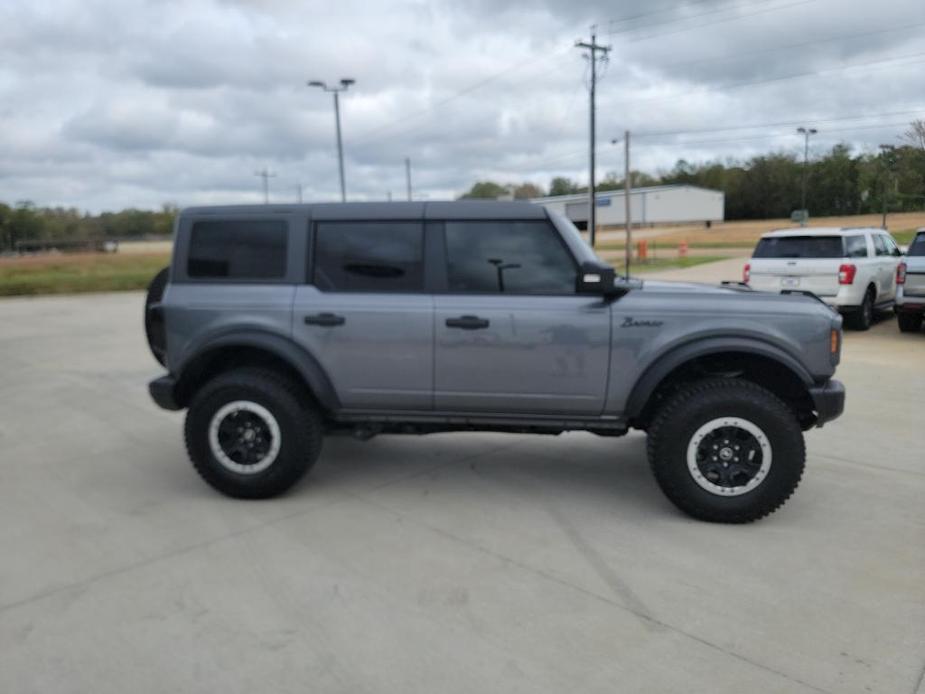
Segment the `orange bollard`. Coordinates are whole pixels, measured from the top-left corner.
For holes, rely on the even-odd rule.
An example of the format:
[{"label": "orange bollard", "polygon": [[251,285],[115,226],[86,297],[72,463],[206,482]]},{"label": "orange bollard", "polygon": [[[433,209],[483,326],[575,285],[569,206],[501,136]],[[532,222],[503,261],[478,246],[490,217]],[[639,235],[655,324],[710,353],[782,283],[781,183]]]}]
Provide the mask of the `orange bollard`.
[{"label": "orange bollard", "polygon": [[640,261],[646,261],[648,256],[648,245],[647,240],[640,240],[637,245],[637,256]]},{"label": "orange bollard", "polygon": [[678,246],[678,254],[679,258],[686,258],[688,254],[688,245],[686,241],[681,241]]}]

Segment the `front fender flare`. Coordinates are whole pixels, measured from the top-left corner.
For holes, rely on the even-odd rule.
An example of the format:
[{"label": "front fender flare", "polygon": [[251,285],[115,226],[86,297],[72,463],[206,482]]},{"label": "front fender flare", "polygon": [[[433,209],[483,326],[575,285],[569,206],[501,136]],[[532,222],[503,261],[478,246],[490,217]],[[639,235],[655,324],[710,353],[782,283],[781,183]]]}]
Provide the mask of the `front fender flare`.
[{"label": "front fender flare", "polygon": [[665,377],[681,365],[696,358],[726,352],[737,352],[757,355],[772,359],[793,372],[808,387],[814,384],[814,379],[804,366],[793,356],[781,348],[758,339],[738,337],[714,337],[695,340],[672,348],[659,356],[647,366],[632,388],[626,406],[626,414],[630,417],[637,417],[643,410],[652,394]]}]

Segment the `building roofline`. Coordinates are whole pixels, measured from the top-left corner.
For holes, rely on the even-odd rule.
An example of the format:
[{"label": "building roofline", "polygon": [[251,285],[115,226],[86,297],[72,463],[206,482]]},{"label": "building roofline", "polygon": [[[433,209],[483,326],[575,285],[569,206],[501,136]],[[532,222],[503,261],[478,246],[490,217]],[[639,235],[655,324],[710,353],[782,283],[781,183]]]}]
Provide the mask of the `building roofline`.
[{"label": "building roofline", "polygon": [[[698,190],[717,194],[724,195],[723,191],[687,184],[667,184],[667,185],[635,187],[630,190],[631,194],[656,192],[681,189],[687,189]],[[541,204],[549,202],[563,202],[587,200],[589,194],[585,192],[556,196],[544,196],[530,199],[530,202]],[[625,194],[625,190],[621,188],[610,190],[597,192],[595,197],[609,197],[622,196]]]}]

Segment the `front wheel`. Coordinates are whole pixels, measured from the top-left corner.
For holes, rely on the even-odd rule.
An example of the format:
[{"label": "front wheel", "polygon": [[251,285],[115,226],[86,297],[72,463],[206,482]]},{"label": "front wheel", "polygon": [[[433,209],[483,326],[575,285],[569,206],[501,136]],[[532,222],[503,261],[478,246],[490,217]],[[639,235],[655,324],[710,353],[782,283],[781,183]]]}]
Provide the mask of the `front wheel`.
[{"label": "front wheel", "polygon": [[696,518],[712,522],[743,523],[759,519],[778,509],[791,495],[799,484],[805,464],[805,448],[800,424],[792,410],[773,394],[754,383],[731,379],[710,379],[694,382],[683,387],[662,406],[649,429],[648,457],[658,484],[669,499],[683,511]]},{"label": "front wheel", "polygon": [[321,419],[317,409],[300,389],[274,371],[248,368],[226,372],[207,383],[193,398],[186,417],[185,434],[187,450],[195,468],[207,483],[224,494],[239,498],[266,498],[280,494],[290,488],[309,470],[319,455],[322,439]]},{"label": "front wheel", "polygon": [[923,318],[922,314],[916,314],[900,312],[897,314],[898,326],[901,332],[917,332],[921,330],[923,322]]}]

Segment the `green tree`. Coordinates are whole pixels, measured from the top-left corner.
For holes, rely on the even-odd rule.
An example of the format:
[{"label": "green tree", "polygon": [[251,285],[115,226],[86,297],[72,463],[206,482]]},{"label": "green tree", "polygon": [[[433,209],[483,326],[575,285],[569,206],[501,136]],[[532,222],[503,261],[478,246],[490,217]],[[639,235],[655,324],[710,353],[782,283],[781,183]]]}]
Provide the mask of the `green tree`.
[{"label": "green tree", "polygon": [[513,187],[513,195],[514,199],[528,199],[546,196],[544,190],[539,186],[530,182],[525,182]]},{"label": "green tree", "polygon": [[460,197],[463,199],[495,199],[502,196],[510,194],[509,188],[492,181],[479,181],[472,186],[469,190]]},{"label": "green tree", "polygon": [[555,196],[572,194],[580,192],[580,188],[575,182],[568,178],[559,176],[561,177],[554,177],[550,183],[549,194],[551,196]]}]

